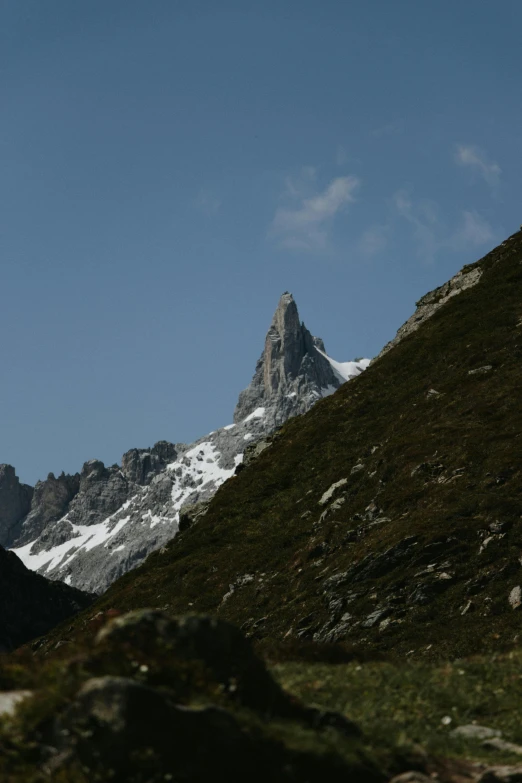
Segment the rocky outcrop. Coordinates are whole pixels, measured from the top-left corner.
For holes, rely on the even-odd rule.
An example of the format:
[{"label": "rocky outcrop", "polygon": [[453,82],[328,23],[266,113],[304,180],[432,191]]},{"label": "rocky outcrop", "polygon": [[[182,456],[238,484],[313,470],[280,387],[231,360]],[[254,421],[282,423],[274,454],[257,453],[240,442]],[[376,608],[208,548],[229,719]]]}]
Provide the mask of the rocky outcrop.
[{"label": "rocky outcrop", "polygon": [[79,491],[71,504],[68,516],[71,522],[80,525],[91,525],[104,519],[119,509],[128,497],[129,491],[129,481],[118,465],[106,468],[103,462],[94,459],[85,463],[81,471]]},{"label": "rocky outcrop", "polygon": [[12,466],[7,464],[0,464],[0,545],[8,545],[16,534],[16,528],[21,519],[27,514],[30,508],[33,488],[28,485],[21,484]]},{"label": "rocky outcrop", "polygon": [[177,449],[183,448],[165,441],[159,441],[150,449],[131,449],[123,455],[121,468],[122,472],[127,478],[132,483],[144,486],[150,484],[155,475],[163,471],[168,464],[175,461],[177,457]]},{"label": "rocky outcrop", "polygon": [[79,491],[80,483],[80,474],[71,475],[61,474],[57,479],[51,472],[45,481],[38,481],[35,486],[31,504],[31,509],[26,518],[20,521],[18,533],[16,537],[16,545],[19,546],[34,540],[42,533],[49,523],[58,520],[66,514],[71,501]]},{"label": "rocky outcrop", "polygon": [[430,318],[450,299],[478,283],[482,274],[482,269],[476,264],[465,266],[452,278],[441,286],[425,294],[416,304],[416,311],[398,330],[396,336],[386,344],[379,354],[373,361],[377,360],[407,336],[417,330],[426,320]]},{"label": "rocky outcrop", "polygon": [[240,422],[260,408],[265,408],[265,417],[271,424],[272,428],[279,426],[290,417],[307,411],[315,401],[337,389],[344,380],[337,375],[325,355],[323,341],[319,338],[314,338],[299,318],[297,307],[291,293],[285,292],[281,297],[265,340],[264,350],[258,362],[251,384],[240,394],[234,415],[234,422]]},{"label": "rocky outcrop", "polygon": [[93,596],[59,582],[52,582],[28,570],[13,552],[9,552],[0,547],[0,652],[8,651],[32,639],[45,633],[62,621],[86,607],[93,601]]}]

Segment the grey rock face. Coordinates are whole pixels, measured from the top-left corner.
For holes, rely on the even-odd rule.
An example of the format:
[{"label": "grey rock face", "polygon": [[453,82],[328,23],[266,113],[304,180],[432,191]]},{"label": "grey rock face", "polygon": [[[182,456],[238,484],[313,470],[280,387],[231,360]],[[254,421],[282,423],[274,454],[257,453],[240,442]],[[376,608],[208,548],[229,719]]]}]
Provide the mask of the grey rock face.
[{"label": "grey rock face", "polygon": [[[190,526],[222,483],[233,476],[247,454],[246,466],[270,445],[273,432],[291,416],[305,412],[319,399],[335,391],[346,378],[334,367],[344,367],[328,360],[322,340],[313,337],[299,319],[297,308],[291,294],[285,293],[281,298],[265,341],[265,347],[249,387],[241,393],[232,424],[214,431],[190,445],[159,442],[149,449],[132,449],[123,455],[121,466],[106,467],[98,460],[90,460],[83,467],[74,496],[66,499],[62,485],[68,477],[51,482],[47,491],[59,506],[57,482],[63,494],[63,515],[59,518],[47,511],[49,522],[43,526],[31,514],[22,524],[15,550],[27,566],[52,579],[58,579],[91,592],[103,592],[115,579],[141,563],[149,553],[163,546],[181,530]],[[366,367],[367,362],[349,364],[354,377]]]},{"label": "grey rock face", "polygon": [[119,509],[129,495],[129,481],[117,465],[106,469],[103,462],[94,459],[85,463],[80,474],[80,480],[79,491],[70,505],[68,517],[72,523],[84,525],[91,525],[102,520]]},{"label": "grey rock face", "polygon": [[16,545],[20,546],[33,540],[41,534],[49,523],[60,519],[67,512],[70,502],[79,491],[80,483],[80,474],[70,475],[61,474],[57,479],[51,472],[45,481],[38,481],[35,486],[31,504],[31,510],[20,526],[20,533],[17,538]]},{"label": "grey rock face", "polygon": [[16,534],[17,523],[29,512],[33,492],[33,488],[28,485],[21,484],[12,466],[7,464],[0,464],[0,545],[8,545]]},{"label": "grey rock face", "polygon": [[256,366],[256,370],[250,386],[241,393],[234,414],[234,422],[240,422],[259,408],[264,407],[273,427],[279,426],[291,416],[306,412],[315,401],[338,388],[342,382],[324,355],[324,344],[320,338],[314,338],[299,318],[297,307],[291,294],[285,291],[280,300],[265,340],[264,350]]},{"label": "grey rock face", "polygon": [[176,446],[166,441],[159,441],[150,449],[132,449],[125,453],[122,458],[122,472],[130,482],[140,485],[148,485],[156,475],[165,469],[166,465],[176,460],[177,455]]}]

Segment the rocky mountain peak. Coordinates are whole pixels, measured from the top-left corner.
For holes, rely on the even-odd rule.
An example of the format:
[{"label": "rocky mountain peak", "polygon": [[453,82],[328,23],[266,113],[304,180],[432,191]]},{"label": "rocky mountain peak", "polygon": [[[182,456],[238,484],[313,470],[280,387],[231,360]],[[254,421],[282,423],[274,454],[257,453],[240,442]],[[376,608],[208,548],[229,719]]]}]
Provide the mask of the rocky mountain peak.
[{"label": "rocky mountain peak", "polygon": [[250,386],[241,392],[234,416],[234,422],[240,422],[260,407],[269,408],[268,415],[274,426],[280,426],[289,416],[304,412],[319,398],[337,389],[343,381],[335,373],[328,358],[325,354],[323,340],[312,336],[300,319],[296,303],[291,293],[285,291],[280,299],[265,339],[264,350],[256,366],[256,370]]},{"label": "rocky mountain peak", "polygon": [[281,297],[270,327],[265,339],[265,346],[263,354],[263,379],[266,395],[270,396],[274,393],[278,393],[281,385],[290,377],[296,377],[299,372],[302,360],[306,352],[306,330],[300,321],[296,304],[291,294],[286,291]]}]

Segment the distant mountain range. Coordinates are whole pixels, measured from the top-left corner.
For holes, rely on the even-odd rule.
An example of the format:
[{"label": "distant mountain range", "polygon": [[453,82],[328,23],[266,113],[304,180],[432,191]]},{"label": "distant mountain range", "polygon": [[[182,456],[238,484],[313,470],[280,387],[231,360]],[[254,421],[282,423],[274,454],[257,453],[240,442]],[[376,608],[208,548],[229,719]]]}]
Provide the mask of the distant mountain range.
[{"label": "distant mountain range", "polygon": [[292,294],[284,293],[279,302],[250,386],[241,393],[234,415],[234,423],[210,433],[191,445],[160,442],[149,449],[133,449],[123,455],[121,464],[107,467],[97,459],[85,463],[80,474],[55,476],[51,474],[33,488],[19,483],[11,466],[0,466],[0,544],[11,547],[27,567],[47,577],[92,592],[101,593],[117,578],[142,562],[149,553],[162,547],[177,533],[182,512],[186,525],[198,510],[198,504],[207,502],[221,484],[232,476],[254,445],[277,429],[290,417],[306,412],[318,400],[331,394],[346,381],[360,374],[369,365],[369,360],[340,363],[328,357],[322,340],[312,336],[301,321]]}]

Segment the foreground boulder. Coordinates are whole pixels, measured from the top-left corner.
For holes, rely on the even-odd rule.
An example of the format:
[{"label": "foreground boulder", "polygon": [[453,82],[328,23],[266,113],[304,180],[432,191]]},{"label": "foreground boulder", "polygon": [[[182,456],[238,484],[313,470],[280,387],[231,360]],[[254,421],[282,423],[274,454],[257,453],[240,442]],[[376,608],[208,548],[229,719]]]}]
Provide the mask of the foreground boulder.
[{"label": "foreground boulder", "polygon": [[16,736],[16,752],[0,754],[0,778],[12,781],[58,780],[64,783],[84,783],[94,781],[124,781],[128,783],[158,783],[165,780],[200,782],[271,781],[312,783],[326,780],[335,782],[378,783],[387,778],[368,753],[357,727],[341,715],[308,708],[286,694],[272,678],[243,635],[231,624],[206,617],[192,616],[173,619],[158,611],[141,610],[114,619],[97,634],[89,649],[62,662],[60,676],[56,677],[55,663],[46,663],[40,681],[48,684],[24,703],[19,715],[0,732],[0,748],[7,748]]}]

